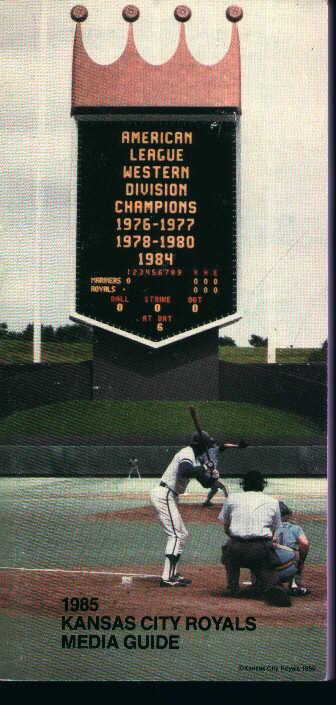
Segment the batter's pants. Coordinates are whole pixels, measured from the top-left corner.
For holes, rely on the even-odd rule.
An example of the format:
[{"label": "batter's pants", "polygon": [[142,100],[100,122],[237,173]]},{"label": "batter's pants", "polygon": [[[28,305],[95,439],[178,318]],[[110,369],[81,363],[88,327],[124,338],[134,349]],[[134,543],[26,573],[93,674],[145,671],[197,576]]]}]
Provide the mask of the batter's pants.
[{"label": "batter's pants", "polygon": [[183,551],[188,533],[181,516],[178,507],[177,497],[173,491],[166,487],[158,486],[152,490],[150,497],[153,505],[157,512],[160,521],[168,538],[165,551],[166,555],[172,555],[177,556]]}]

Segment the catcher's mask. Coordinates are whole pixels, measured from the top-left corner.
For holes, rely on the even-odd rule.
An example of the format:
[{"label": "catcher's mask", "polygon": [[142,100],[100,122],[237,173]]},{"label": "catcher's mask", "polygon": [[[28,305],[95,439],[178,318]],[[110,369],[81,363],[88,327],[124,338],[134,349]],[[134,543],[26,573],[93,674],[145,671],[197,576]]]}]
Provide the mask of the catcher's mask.
[{"label": "catcher's mask", "polygon": [[241,486],[244,491],[262,491],[267,485],[267,480],[263,477],[262,473],[256,470],[252,470],[247,473],[241,481]]},{"label": "catcher's mask", "polygon": [[284,502],[280,501],[279,500],[279,504],[281,517],[283,519],[292,515],[292,511]]}]

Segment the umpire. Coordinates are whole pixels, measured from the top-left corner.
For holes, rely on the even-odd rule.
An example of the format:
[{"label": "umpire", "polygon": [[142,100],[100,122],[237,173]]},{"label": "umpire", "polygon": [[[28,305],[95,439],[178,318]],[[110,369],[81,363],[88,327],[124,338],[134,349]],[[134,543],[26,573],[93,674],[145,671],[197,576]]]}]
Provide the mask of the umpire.
[{"label": "umpire", "polygon": [[222,547],[222,562],[226,567],[228,582],[228,595],[239,596],[239,579],[241,567],[249,568],[256,576],[256,583],[249,591],[245,591],[245,596],[256,597],[262,597],[268,604],[285,607],[292,605],[289,596],[280,585],[278,576],[275,569],[276,561],[272,547],[274,533],[281,525],[280,509],[278,500],[271,496],[262,494],[267,482],[259,471],[249,471],[241,482],[243,492],[230,494],[224,501],[223,507],[218,517],[224,524],[224,530],[230,540]]}]

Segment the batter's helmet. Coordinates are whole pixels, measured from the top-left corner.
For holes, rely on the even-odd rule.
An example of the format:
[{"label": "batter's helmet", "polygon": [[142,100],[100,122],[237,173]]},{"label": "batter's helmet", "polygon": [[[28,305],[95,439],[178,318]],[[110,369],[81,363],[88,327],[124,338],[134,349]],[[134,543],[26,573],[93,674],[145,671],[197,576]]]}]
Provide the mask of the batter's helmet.
[{"label": "batter's helmet", "polygon": [[195,431],[192,435],[191,440],[191,444],[192,446],[196,446],[198,447],[203,446],[206,448],[210,448],[215,441],[213,437],[209,436],[211,435],[205,431],[201,430],[201,438],[199,433]]}]

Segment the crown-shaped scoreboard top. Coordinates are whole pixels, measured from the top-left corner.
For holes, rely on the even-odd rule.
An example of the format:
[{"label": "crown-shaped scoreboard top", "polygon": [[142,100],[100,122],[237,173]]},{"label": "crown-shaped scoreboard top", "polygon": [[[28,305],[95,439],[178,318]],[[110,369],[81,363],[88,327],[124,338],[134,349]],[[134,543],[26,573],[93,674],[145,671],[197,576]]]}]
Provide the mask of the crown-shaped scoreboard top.
[{"label": "crown-shaped scoreboard top", "polygon": [[242,19],[243,11],[239,6],[233,5],[227,8],[226,17],[232,23],[231,40],[228,51],[220,61],[213,65],[204,65],[197,61],[189,51],[186,36],[185,25],[193,15],[187,6],[181,5],[175,8],[174,16],[181,26],[179,43],[176,51],[168,61],[159,65],[150,64],[141,57],[135,45],[133,30],[133,25],[140,17],[139,9],[133,5],[127,5],[122,12],[123,19],[129,23],[127,44],[121,56],[111,64],[106,65],[98,64],[90,58],[84,46],[81,25],[88,17],[88,10],[83,5],[77,5],[71,9],[71,17],[76,23],[73,54],[72,93],[72,114],[80,113],[82,109],[92,108],[159,107],[191,107],[234,108],[240,111],[241,105],[240,50],[237,23]]}]

